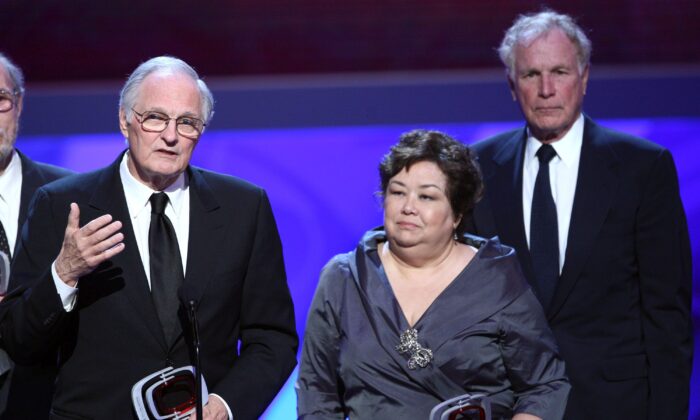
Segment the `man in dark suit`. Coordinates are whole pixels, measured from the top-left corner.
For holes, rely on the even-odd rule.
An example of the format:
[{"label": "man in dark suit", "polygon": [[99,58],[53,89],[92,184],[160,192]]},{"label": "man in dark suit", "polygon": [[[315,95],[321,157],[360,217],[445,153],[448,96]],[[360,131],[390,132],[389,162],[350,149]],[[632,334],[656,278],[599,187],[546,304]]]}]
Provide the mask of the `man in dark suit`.
[{"label": "man in dark suit", "polygon": [[[15,255],[22,225],[26,218],[30,200],[36,190],[41,186],[56,179],[69,175],[70,171],[50,165],[35,162],[14,148],[17,136],[24,95],[24,77],[21,69],[6,56],[0,52],[0,251],[7,255],[9,261]],[[28,418],[40,418],[35,414],[48,412],[52,390],[53,381],[50,368],[40,367],[22,367],[12,368],[12,363],[5,351],[0,350],[0,415],[4,414],[9,419],[13,407],[25,406]],[[24,386],[31,384],[31,390]],[[22,404],[30,400],[31,404]]]},{"label": "man in dark suit", "polygon": [[13,268],[12,285],[27,287],[21,299],[13,300],[2,323],[2,338],[9,353],[19,361],[33,361],[48,349],[59,348],[59,369],[51,412],[52,419],[84,418],[117,419],[135,418],[131,390],[139,380],[162,369],[193,364],[194,348],[190,325],[177,295],[196,303],[201,349],[202,372],[210,393],[204,412],[204,419],[254,419],[262,413],[294,368],[297,343],[292,304],[285,276],[280,240],[267,196],[262,189],[242,180],[190,166],[191,154],[213,112],[213,99],[207,86],[187,63],[173,57],[157,57],[143,63],[132,73],[121,92],[119,118],[121,131],[128,142],[128,150],[103,169],[56,182],[37,191]]},{"label": "man in dark suit", "polygon": [[522,268],[544,308],[559,345],[572,386],[565,419],[687,419],[692,352],[692,333],[690,317],[691,261],[687,228],[673,160],[668,150],[647,141],[603,128],[581,113],[589,73],[590,41],[570,17],[547,10],[533,15],[520,16],[506,33],[498,53],[507,68],[508,80],[514,100],[518,102],[528,125],[475,144],[485,181],[485,195],[472,216],[472,231],[482,236],[499,235],[502,241],[516,248]]}]

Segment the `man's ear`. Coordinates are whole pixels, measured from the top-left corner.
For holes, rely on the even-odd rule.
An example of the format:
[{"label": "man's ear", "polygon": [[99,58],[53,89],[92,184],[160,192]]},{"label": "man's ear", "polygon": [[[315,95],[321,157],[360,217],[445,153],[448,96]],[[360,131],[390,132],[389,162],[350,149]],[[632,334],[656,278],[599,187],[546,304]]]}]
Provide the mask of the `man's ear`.
[{"label": "man's ear", "polygon": [[589,74],[590,64],[588,64],[583,71],[582,75],[583,95],[586,95],[587,85]]},{"label": "man's ear", "polygon": [[119,127],[121,132],[124,137],[124,138],[128,138],[128,123],[126,118],[126,114],[124,110],[120,108],[119,113]]},{"label": "man's ear", "polygon": [[515,83],[510,75],[510,74],[507,73],[507,80],[511,95],[514,102],[518,101],[517,100],[517,97],[515,91]]},{"label": "man's ear", "polygon": [[23,108],[23,94],[19,96],[18,96],[16,105],[15,105],[17,109],[17,114],[18,120],[20,116]]}]

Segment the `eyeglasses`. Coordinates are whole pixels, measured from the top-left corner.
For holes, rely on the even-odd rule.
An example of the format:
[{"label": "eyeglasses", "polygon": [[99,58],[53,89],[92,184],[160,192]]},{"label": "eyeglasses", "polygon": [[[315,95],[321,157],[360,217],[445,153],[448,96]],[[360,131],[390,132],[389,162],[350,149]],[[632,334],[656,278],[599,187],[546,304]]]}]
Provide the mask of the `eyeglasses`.
[{"label": "eyeglasses", "polygon": [[0,89],[0,112],[7,112],[11,110],[15,104],[18,96],[18,92],[14,91],[9,91],[4,89]]},{"label": "eyeglasses", "polygon": [[142,113],[137,112],[135,109],[131,108],[136,115],[139,122],[143,130],[149,132],[161,132],[165,130],[171,120],[175,120],[177,132],[184,137],[195,138],[201,134],[206,124],[201,120],[197,118],[188,116],[184,116],[173,118],[164,113],[156,111],[145,111]]}]

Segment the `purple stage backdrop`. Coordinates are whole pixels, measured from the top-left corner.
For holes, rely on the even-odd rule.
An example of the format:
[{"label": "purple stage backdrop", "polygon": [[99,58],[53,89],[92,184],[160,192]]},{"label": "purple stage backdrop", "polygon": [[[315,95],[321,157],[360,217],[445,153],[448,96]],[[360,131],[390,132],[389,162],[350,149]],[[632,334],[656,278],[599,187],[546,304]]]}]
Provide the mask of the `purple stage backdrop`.
[{"label": "purple stage backdrop", "polygon": [[[333,255],[352,249],[364,231],[381,223],[381,206],[374,193],[378,190],[377,164],[402,132],[418,127],[410,125],[218,131],[206,132],[194,154],[193,163],[208,169],[241,177],[260,185],[268,191],[282,237],[289,283],[294,300],[299,334],[303,336],[306,314],[322,267]],[[700,150],[700,118],[690,119],[651,119],[602,121],[605,125],[652,140],[670,149],[674,155],[679,174],[681,191],[688,219],[696,273],[700,264],[700,166],[697,161]],[[115,134],[84,135],[52,137],[20,137],[17,146],[34,159],[59,165],[81,172],[101,167],[111,162],[125,146],[122,136]],[[421,124],[419,128],[440,129],[467,143],[516,126],[521,123],[499,122],[460,124]],[[296,402],[293,387],[295,373],[265,415],[266,419],[294,419]],[[700,364],[695,356],[690,419],[700,419]],[[694,276],[694,315],[697,356],[700,339],[700,278]]]}]

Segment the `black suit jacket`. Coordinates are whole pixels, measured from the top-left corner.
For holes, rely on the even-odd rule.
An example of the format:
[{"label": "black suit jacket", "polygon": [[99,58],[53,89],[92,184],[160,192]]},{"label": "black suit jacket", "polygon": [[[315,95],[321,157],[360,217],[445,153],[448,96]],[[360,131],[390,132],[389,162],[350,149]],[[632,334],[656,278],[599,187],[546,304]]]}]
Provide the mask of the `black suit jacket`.
[{"label": "black suit jacket", "polygon": [[[191,338],[183,334],[173,343],[167,343],[152,302],[145,272],[138,252],[119,174],[120,158],[107,168],[53,183],[37,192],[13,267],[13,282],[28,287],[22,299],[15,300],[1,326],[6,347],[14,358],[31,361],[42,355],[44,349],[60,348],[60,365],[50,418],[61,419],[76,418],[125,419],[134,417],[130,394],[132,385],[144,376],[170,365],[179,366],[192,364]],[[187,267],[184,279],[194,292],[198,305],[202,368],[210,392],[218,394],[229,404],[236,420],[257,418],[266,407],[294,368],[297,344],[292,303],[286,281],[280,240],[268,200],[263,190],[242,180],[189,167],[190,221]],[[125,250],[78,281],[79,295],[73,312],[64,311],[51,276],[50,267],[60,250],[71,201],[80,205],[80,225],[108,213],[123,223]],[[181,307],[179,317],[181,330],[190,331]]]},{"label": "black suit jacket", "polygon": [[[687,419],[692,353],[692,331],[690,313],[692,275],[690,247],[685,215],[680,198],[676,171],[671,155],[666,149],[644,140],[602,128],[586,117],[579,169],[564,265],[551,305],[545,311],[565,361],[572,386],[565,419],[607,418],[612,419],[642,418]],[[524,230],[522,208],[522,168],[526,135],[526,129],[518,129],[475,144],[485,183],[485,195],[474,211],[468,229],[481,236],[499,236],[502,242],[516,248],[524,273],[533,285],[533,269]]]},{"label": "black suit jacket", "polygon": [[[22,366],[15,366],[12,373],[3,384],[0,390],[3,400],[0,406],[0,412],[4,413],[3,418],[27,418],[36,419],[47,418],[53,391],[54,366],[44,364],[39,366],[28,367]],[[21,235],[21,228],[26,219],[29,205],[32,197],[38,188],[54,180],[73,174],[71,171],[52,165],[36,162],[32,160],[18,150],[16,150],[21,162],[22,172],[22,181],[20,195],[20,203],[17,234],[13,255],[16,255]],[[9,367],[9,359],[3,350],[0,354],[0,359],[7,362]]]},{"label": "black suit jacket", "polygon": [[20,203],[20,208],[18,222],[17,238],[13,255],[16,255],[21,237],[21,229],[27,217],[29,205],[34,194],[40,187],[55,180],[74,174],[72,171],[52,165],[33,161],[25,155],[16,149],[22,165],[22,181]]}]

